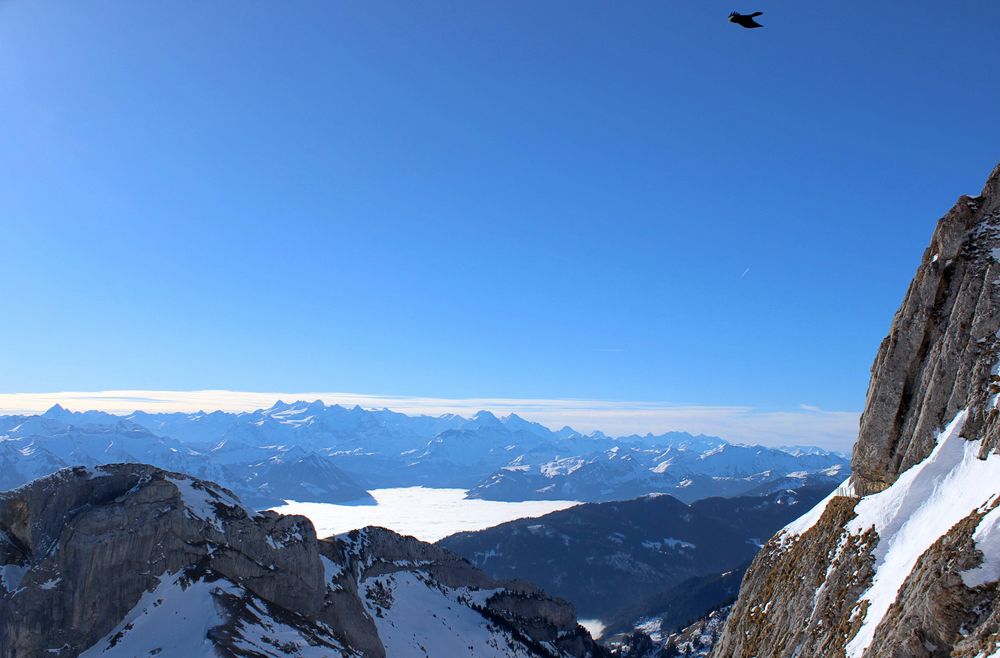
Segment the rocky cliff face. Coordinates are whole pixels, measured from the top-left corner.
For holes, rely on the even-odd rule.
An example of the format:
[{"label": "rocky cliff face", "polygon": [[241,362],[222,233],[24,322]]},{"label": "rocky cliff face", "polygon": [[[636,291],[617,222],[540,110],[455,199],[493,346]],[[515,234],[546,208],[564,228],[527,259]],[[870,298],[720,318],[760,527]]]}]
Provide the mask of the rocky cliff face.
[{"label": "rocky cliff face", "polygon": [[990,401],[997,376],[993,371],[1000,342],[996,332],[1000,329],[1000,182],[1000,166],[991,175],[980,197],[961,197],[954,207],[940,220],[887,337],[883,340],[873,365],[869,392],[852,461],[858,493],[874,493],[893,483],[901,472],[926,458],[934,446],[936,433],[963,408],[970,411],[962,433],[968,439],[984,439],[982,451],[995,450],[1000,444],[996,407]]},{"label": "rocky cliff face", "polygon": [[492,580],[449,551],[383,529],[369,528],[339,538],[319,539],[307,518],[249,511],[228,491],[209,482],[139,464],[67,469],[0,496],[0,657],[69,656],[391,656],[428,655],[543,656],[598,656],[604,653],[576,623],[573,607],[529,585]]},{"label": "rocky cliff face", "polygon": [[964,197],[941,219],[872,368],[872,378],[852,462],[853,477],[806,516],[785,528],[767,543],[749,569],[714,656],[838,656],[863,657],[1000,656],[1000,453],[998,353],[1000,346],[1000,169],[996,168],[978,197]]}]

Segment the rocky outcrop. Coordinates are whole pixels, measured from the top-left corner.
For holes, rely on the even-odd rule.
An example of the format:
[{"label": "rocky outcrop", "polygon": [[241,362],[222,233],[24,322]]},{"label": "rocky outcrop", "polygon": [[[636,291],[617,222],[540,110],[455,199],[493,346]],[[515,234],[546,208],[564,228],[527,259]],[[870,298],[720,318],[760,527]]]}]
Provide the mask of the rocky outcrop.
[{"label": "rocky outcrop", "polygon": [[[139,464],[119,464],[99,467],[66,469],[0,496],[0,657],[178,655],[407,656],[406,643],[473,646],[476,642],[502,647],[489,656],[598,656],[603,652],[577,623],[571,604],[550,598],[532,585],[494,581],[448,551],[383,529],[369,528],[338,538],[318,539],[308,518],[247,510],[231,492],[209,482]],[[408,625],[415,629],[405,636],[397,630]],[[462,624],[475,631],[461,637]]]},{"label": "rocky outcrop", "polygon": [[853,517],[853,500],[843,497],[829,503],[813,531],[804,534],[800,540],[786,544],[779,539],[771,540],[758,555],[745,578],[727,627],[714,656],[843,656],[845,639],[853,632],[852,612],[858,599],[870,581],[872,573],[871,547],[875,539],[871,534],[848,538],[849,544],[840,545],[844,523]]},{"label": "rocky outcrop", "polygon": [[742,584],[740,594],[713,655],[719,657],[849,656],[853,658],[966,656],[1000,656],[1000,608],[997,591],[1000,574],[1000,432],[998,414],[1000,332],[1000,166],[992,172],[981,196],[963,198],[940,220],[907,294],[877,355],[852,461],[853,477],[813,511],[776,534],[757,555]]},{"label": "rocky outcrop", "polygon": [[616,642],[612,642],[612,655],[619,658],[703,658],[710,655],[720,635],[726,619],[732,609],[730,604],[710,611],[701,618],[676,632],[665,634],[658,630],[651,632],[649,626],[644,626]]},{"label": "rocky outcrop", "polygon": [[964,196],[940,219],[914,278],[874,361],[866,405],[852,459],[855,484],[861,494],[877,492],[892,484],[900,473],[925,458],[934,446],[935,434],[962,409],[970,408],[963,435],[971,439],[985,438],[984,451],[1000,447],[1000,427],[995,410],[989,403],[1000,339],[997,335],[1000,323],[1000,256],[1000,166],[992,172],[980,196]]}]

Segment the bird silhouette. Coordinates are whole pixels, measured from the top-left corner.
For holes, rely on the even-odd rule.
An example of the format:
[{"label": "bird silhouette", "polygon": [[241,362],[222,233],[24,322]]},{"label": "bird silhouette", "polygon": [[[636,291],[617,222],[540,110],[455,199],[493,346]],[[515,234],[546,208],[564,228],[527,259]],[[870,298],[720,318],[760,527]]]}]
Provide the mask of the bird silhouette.
[{"label": "bird silhouette", "polygon": [[729,21],[748,29],[763,27],[764,26],[754,20],[755,17],[762,15],[763,12],[758,11],[747,15],[740,14],[736,12],[732,12],[729,16]]}]

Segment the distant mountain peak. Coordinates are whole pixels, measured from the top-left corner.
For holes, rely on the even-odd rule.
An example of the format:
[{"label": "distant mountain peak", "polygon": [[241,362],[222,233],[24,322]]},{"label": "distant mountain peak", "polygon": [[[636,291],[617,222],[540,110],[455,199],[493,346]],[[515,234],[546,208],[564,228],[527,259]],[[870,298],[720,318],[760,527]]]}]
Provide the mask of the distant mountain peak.
[{"label": "distant mountain peak", "polygon": [[56,403],[42,414],[43,417],[53,419],[63,419],[68,417],[72,417],[73,413],[58,403]]},{"label": "distant mountain peak", "polygon": [[[684,498],[738,492],[764,484],[759,474],[774,471],[776,478],[794,470],[819,473],[845,461],[841,458],[811,458],[805,461],[773,450],[765,454],[736,451],[734,457],[691,466],[698,455],[725,442],[682,433],[614,439],[596,431],[585,437],[568,426],[558,433],[512,412],[500,417],[486,409],[471,416],[419,416],[326,404],[319,400],[277,400],[270,408],[240,413],[137,413],[125,418],[98,411],[70,412],[57,405],[44,416],[32,416],[5,430],[4,452],[0,454],[0,489],[14,487],[66,465],[141,461],[180,471],[209,476],[228,486],[253,505],[270,506],[289,499],[304,502],[345,502],[344,492],[398,486],[447,486],[468,489],[476,497],[498,500],[582,500],[630,497],[653,491],[674,491],[679,480],[693,475],[699,486],[684,488]],[[291,466],[300,459],[304,468],[310,464],[335,465],[344,471],[336,488],[314,475],[308,479],[270,468],[279,465]],[[542,468],[547,464],[568,462],[583,464],[571,473]],[[684,454],[665,466],[662,455],[671,445]],[[715,476],[726,477],[726,483],[711,479]],[[315,452],[317,459],[304,459]]]},{"label": "distant mountain peak", "polygon": [[500,428],[505,428],[505,427],[501,420],[491,412],[487,410],[481,410],[475,413],[467,424],[468,427],[473,428],[480,428],[480,429],[489,427]]},{"label": "distant mountain peak", "polygon": [[280,399],[279,399],[269,408],[265,411],[270,413],[277,412],[285,411],[293,407],[293,405],[287,403]]}]

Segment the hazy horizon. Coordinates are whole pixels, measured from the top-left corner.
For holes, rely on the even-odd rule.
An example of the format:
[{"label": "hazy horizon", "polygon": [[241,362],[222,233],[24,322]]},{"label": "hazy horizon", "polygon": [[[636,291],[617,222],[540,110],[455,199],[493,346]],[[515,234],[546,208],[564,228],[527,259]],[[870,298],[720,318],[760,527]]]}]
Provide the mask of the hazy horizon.
[{"label": "hazy horizon", "polygon": [[137,411],[155,413],[213,411],[246,412],[269,408],[280,400],[287,403],[321,401],[325,404],[372,409],[385,408],[409,415],[439,415],[452,413],[468,417],[482,409],[500,416],[512,413],[555,430],[567,426],[584,433],[599,431],[613,437],[664,433],[674,431],[717,436],[730,442],[772,446],[807,445],[849,453],[856,434],[859,412],[830,411],[804,404],[795,409],[765,410],[740,405],[722,406],[672,404],[663,402],[496,398],[443,398],[370,395],[322,392],[165,391],[133,390],[119,391],[0,394],[0,414],[40,414],[57,404],[73,412],[94,410],[123,415]]}]

